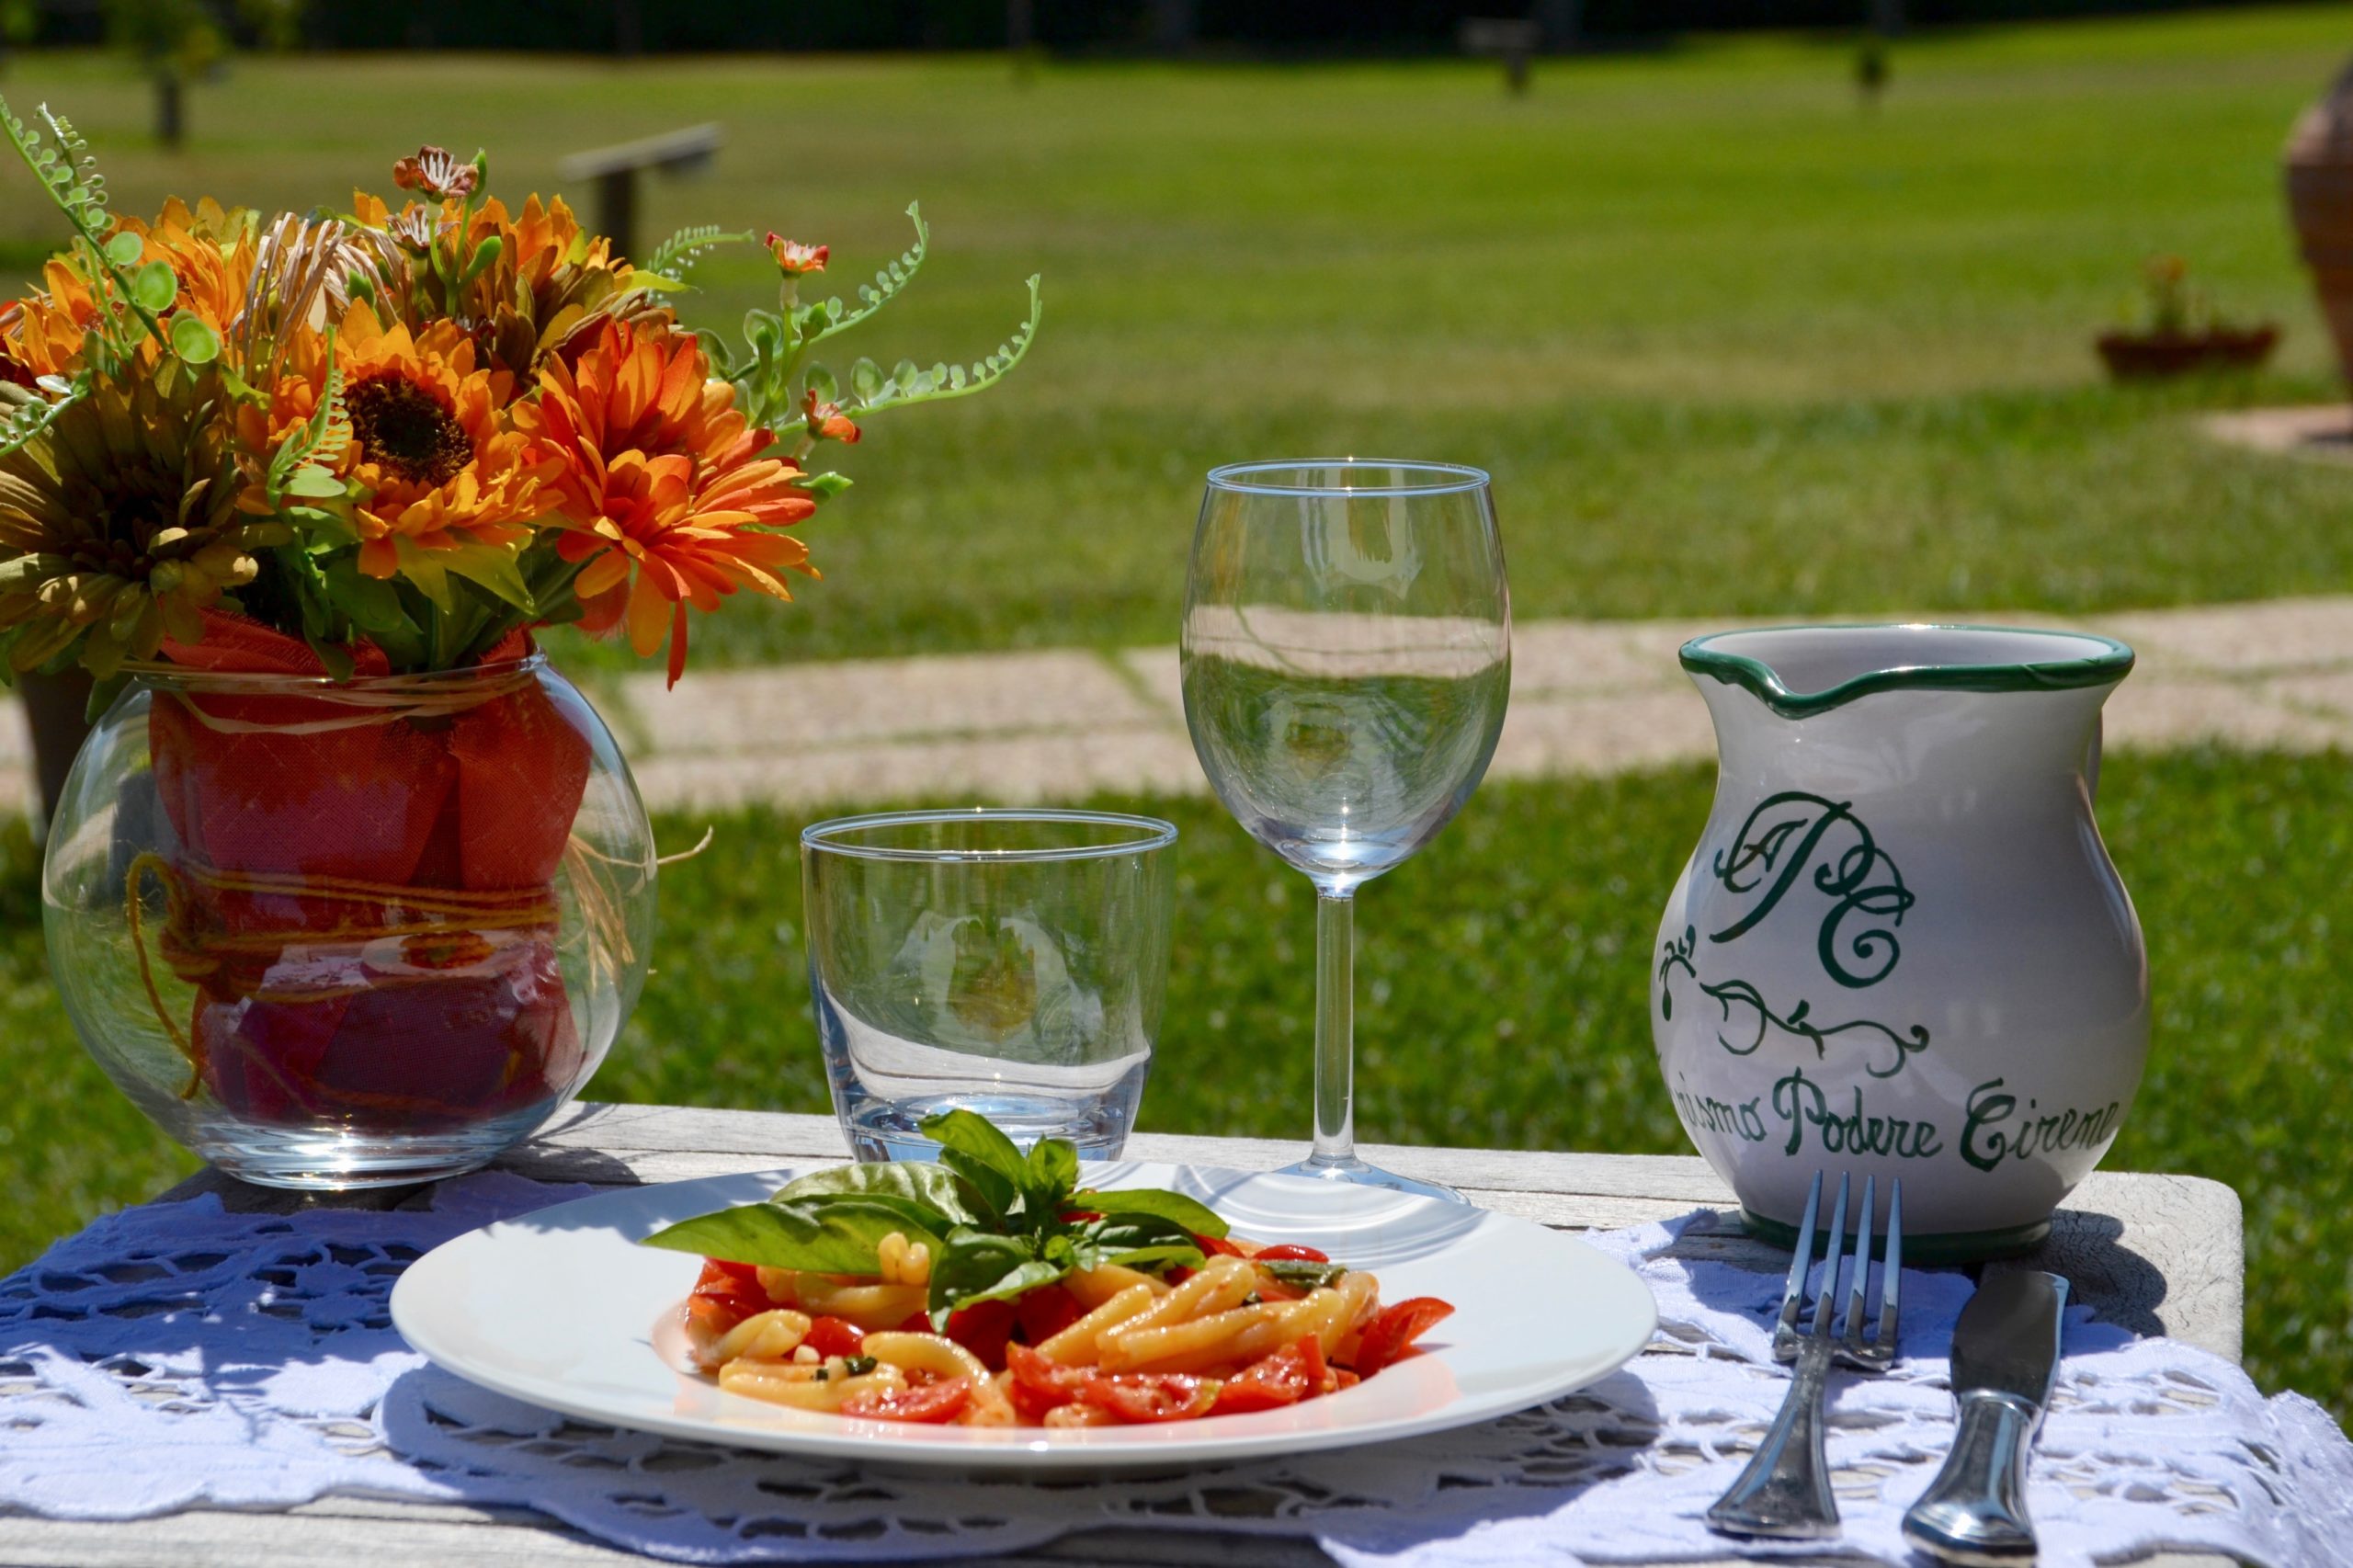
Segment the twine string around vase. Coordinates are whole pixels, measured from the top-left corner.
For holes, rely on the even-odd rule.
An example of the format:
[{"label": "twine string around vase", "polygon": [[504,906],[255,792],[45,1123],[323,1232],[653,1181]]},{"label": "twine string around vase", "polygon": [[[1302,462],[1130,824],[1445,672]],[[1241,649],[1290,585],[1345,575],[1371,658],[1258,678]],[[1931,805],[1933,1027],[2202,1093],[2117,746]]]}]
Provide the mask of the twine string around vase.
[{"label": "twine string around vase", "polygon": [[300,722],[235,719],[208,711],[190,691],[173,689],[166,693],[203,727],[222,734],[313,735],[379,726],[411,719],[441,717],[463,712],[531,686],[536,678],[530,668],[519,667],[509,673],[440,690],[392,680],[381,689],[365,687],[332,687],[293,693],[223,690],[203,691],[202,695],[221,699],[316,703],[358,710],[347,716]]},{"label": "twine string around vase", "polygon": [[[281,953],[295,943],[360,944],[383,938],[448,938],[556,925],[560,913],[553,888],[482,891],[432,888],[335,877],[224,871],[196,864],[178,864],[152,849],[134,857],[125,880],[125,914],[143,989],[156,1019],[192,1071],[178,1097],[191,1100],[201,1087],[206,1066],[202,1046],[176,1024],[163,996],[148,950],[142,884],[151,876],[163,887],[165,900],[165,956],[177,978],[192,984],[219,971],[229,959]],[[329,927],[267,931],[199,930],[190,913],[192,885],[212,892],[324,901],[353,910],[376,910],[377,920],[342,918]],[[295,988],[254,986],[244,993],[251,999],[285,1005],[325,1001],[382,989],[393,977],[372,976],[349,983]],[[438,975],[412,976],[406,983],[431,983]],[[381,916],[395,909],[411,918],[390,920]]]}]

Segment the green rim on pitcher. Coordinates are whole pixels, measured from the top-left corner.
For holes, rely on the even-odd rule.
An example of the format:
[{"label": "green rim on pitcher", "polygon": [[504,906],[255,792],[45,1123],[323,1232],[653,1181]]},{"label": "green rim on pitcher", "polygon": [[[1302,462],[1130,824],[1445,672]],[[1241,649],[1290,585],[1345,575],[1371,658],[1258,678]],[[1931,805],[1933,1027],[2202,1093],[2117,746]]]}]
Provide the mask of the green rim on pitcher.
[{"label": "green rim on pitcher", "polygon": [[[2114,684],[2132,669],[2136,655],[2128,644],[2104,636],[2072,630],[1933,623],[1768,626],[1710,633],[1685,642],[1678,653],[1685,670],[1748,690],[1783,718],[1798,719],[1832,710],[1861,697],[1899,689],[1993,692],[2063,690]],[[1978,633],[2066,641],[2083,645],[2085,652],[2075,657],[1988,662],[1931,662],[1872,669],[1813,691],[1792,691],[1778,671],[1759,658],[1719,646],[1730,641],[1805,632],[1854,633]]]}]

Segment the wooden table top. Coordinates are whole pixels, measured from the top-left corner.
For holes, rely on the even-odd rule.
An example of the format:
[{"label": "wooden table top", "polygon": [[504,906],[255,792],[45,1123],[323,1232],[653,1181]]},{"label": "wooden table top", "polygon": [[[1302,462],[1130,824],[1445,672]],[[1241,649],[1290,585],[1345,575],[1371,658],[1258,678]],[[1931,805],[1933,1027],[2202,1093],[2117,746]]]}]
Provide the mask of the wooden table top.
[{"label": "wooden table top", "polygon": [[[646,1562],[525,1512],[331,1498],[278,1514],[203,1509],[128,1523],[93,1524],[0,1517],[0,1564],[49,1568],[278,1568],[356,1562],[414,1568],[471,1563],[610,1568]],[[2046,1267],[2070,1278],[2075,1300],[2139,1334],[2171,1335],[2236,1360],[2241,1347],[2244,1272],[2240,1201],[2227,1187],[2196,1177],[2099,1172],[2075,1193],[2042,1249],[2011,1267]],[[647,1106],[582,1105],[500,1161],[497,1167],[536,1179],[625,1187],[847,1157],[839,1125],[828,1118]],[[1368,1146],[1366,1157],[1403,1174],[1448,1184],[1483,1206],[1560,1228],[1613,1227],[1733,1205],[1730,1192],[1699,1158]],[[1196,1563],[1233,1568],[1327,1562],[1311,1541],[1128,1529],[1085,1530],[1039,1551],[994,1560],[1007,1563]],[[1273,1141],[1137,1134],[1125,1152],[1133,1158],[1266,1170],[1294,1162],[1300,1146]],[[429,1200],[424,1188],[394,1188],[322,1199],[244,1186],[207,1171],[163,1196],[217,1192],[235,1210],[286,1211],[317,1203],[390,1208]],[[1727,1212],[1687,1232],[1677,1251],[1779,1273],[1788,1257],[1746,1238]],[[2150,1568],[2211,1568],[2219,1558],[2168,1556],[2149,1560]]]}]

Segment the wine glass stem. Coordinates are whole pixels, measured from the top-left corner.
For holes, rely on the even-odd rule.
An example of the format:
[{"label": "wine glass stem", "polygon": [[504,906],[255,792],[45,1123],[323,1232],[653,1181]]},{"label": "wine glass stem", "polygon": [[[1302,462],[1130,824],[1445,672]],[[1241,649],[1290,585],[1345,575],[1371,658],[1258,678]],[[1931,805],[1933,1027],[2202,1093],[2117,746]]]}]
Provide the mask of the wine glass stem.
[{"label": "wine glass stem", "polygon": [[1315,1121],[1312,1165],[1345,1165],[1355,1162],[1353,1121],[1353,898],[1347,894],[1319,893],[1317,903],[1316,1018],[1314,1073]]}]

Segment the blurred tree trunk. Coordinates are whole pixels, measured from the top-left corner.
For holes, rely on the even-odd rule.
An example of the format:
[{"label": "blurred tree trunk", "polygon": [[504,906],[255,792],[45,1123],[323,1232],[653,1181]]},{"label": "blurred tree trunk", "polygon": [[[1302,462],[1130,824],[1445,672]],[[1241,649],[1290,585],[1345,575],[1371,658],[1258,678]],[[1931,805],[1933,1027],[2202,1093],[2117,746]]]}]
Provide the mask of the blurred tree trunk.
[{"label": "blurred tree trunk", "polygon": [[1197,18],[1194,0],[1153,0],[1151,10],[1152,44],[1154,51],[1162,54],[1180,56],[1191,52],[1195,39]]},{"label": "blurred tree trunk", "polygon": [[28,673],[18,677],[17,684],[23,702],[33,749],[36,778],[44,821],[53,822],[65,778],[91,727],[85,716],[94,681],[87,672],[77,665],[54,676]]},{"label": "blurred tree trunk", "polygon": [[1562,53],[1574,51],[1581,43],[1581,0],[1537,0],[1532,17],[1540,26],[1542,48],[1548,52]]},{"label": "blurred tree trunk", "polygon": [[155,132],[158,141],[167,148],[178,150],[185,142],[185,82],[177,71],[165,67],[156,71],[153,77],[156,93]]}]

